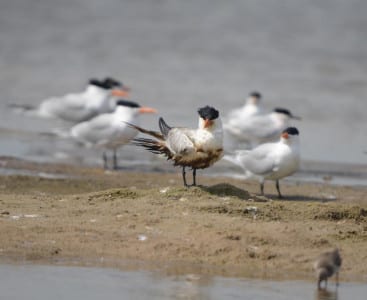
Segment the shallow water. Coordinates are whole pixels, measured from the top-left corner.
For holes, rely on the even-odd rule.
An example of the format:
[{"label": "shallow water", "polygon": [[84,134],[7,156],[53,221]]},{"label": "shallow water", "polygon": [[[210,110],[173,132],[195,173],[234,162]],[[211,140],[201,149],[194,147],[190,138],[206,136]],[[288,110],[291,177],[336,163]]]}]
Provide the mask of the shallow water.
[{"label": "shallow water", "polygon": [[[91,77],[115,76],[133,88],[132,97],[140,103],[156,107],[170,125],[197,126],[196,108],[208,104],[216,106],[224,117],[231,109],[241,105],[249,91],[258,90],[264,94],[264,106],[269,110],[277,106],[286,107],[304,119],[294,124],[300,128],[303,160],[367,165],[366,145],[367,85],[367,20],[365,16],[367,2],[359,0],[339,0],[311,1],[307,0],[261,1],[246,0],[226,2],[218,0],[181,1],[77,0],[52,1],[46,0],[31,1],[15,0],[0,2],[0,37],[1,41],[0,64],[2,71],[0,75],[0,155],[11,155],[41,161],[54,161],[101,165],[100,150],[81,149],[72,142],[36,134],[67,125],[54,121],[39,120],[11,113],[7,107],[7,103],[37,104],[45,98],[82,90],[86,81]],[[152,158],[142,150],[129,146],[118,151],[122,162],[149,162]],[[142,125],[157,128],[157,116],[142,116]]]},{"label": "shallow water", "polygon": [[203,275],[191,274],[176,276],[166,276],[158,272],[145,271],[141,270],[135,271],[123,271],[115,269],[84,267],[45,266],[39,265],[4,265],[0,266],[0,277],[1,299],[35,299],[39,300],[48,299],[160,299],[270,299],[282,299],[286,300],[305,299],[337,299],[341,300],[348,299],[364,299],[367,291],[367,285],[360,283],[342,283],[336,291],[334,283],[330,283],[327,291],[318,292],[313,282],[299,281],[278,281],[258,280],[239,278],[212,277]]}]

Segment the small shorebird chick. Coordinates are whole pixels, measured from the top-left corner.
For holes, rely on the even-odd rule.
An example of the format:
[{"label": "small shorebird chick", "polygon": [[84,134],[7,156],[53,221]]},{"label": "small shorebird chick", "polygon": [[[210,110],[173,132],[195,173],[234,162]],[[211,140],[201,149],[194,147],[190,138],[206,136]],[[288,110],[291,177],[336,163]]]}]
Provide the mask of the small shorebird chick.
[{"label": "small shorebird chick", "polygon": [[166,156],[168,160],[172,160],[175,166],[181,166],[184,185],[185,187],[189,186],[186,181],[186,176],[185,167],[191,167],[193,171],[193,182],[192,186],[196,186],[196,170],[206,168],[212,165],[222,157],[223,153],[223,134],[221,122],[218,111],[215,108],[208,106],[198,109],[199,119],[199,124],[197,129],[191,129],[183,127],[169,127],[161,117],[159,123],[160,132],[150,131],[130,124],[130,126],[138,130],[143,133],[153,136],[156,140],[144,138],[136,138],[132,141],[135,145],[144,147],[151,152],[157,154],[162,154]]},{"label": "small shorebird chick", "polygon": [[338,248],[335,248],[333,251],[322,253],[318,258],[314,264],[314,267],[318,281],[318,289],[321,289],[321,285],[322,281],[325,281],[325,289],[327,286],[327,281],[329,277],[333,276],[334,273],[336,276],[336,284],[338,287],[339,283],[339,270],[341,266],[342,262],[342,261]]}]

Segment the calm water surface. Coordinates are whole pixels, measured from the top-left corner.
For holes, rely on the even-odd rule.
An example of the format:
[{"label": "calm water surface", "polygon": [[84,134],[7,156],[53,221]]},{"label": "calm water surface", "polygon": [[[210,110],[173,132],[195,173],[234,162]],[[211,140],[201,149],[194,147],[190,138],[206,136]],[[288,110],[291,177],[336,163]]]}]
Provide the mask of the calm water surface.
[{"label": "calm water surface", "polygon": [[334,284],[330,282],[328,291],[318,292],[313,282],[299,281],[272,281],[235,278],[214,277],[192,274],[176,276],[164,276],[158,272],[138,271],[121,271],[113,269],[30,265],[0,265],[0,278],[1,298],[14,300],[35,299],[39,300],[48,299],[153,299],[196,299],[201,300],[228,299],[278,299],[291,300],[316,299],[333,300],[364,299],[367,292],[367,284],[357,283],[342,283],[337,291]]}]

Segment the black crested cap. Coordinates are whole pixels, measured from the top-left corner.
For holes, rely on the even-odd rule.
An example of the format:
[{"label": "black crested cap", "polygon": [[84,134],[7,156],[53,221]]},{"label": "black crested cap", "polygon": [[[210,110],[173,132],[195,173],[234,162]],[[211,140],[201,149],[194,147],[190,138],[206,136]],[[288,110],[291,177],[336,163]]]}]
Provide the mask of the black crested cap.
[{"label": "black crested cap", "polygon": [[252,92],[248,95],[251,97],[259,98],[259,100],[262,96],[259,92],[255,91],[253,92]]},{"label": "black crested cap", "polygon": [[114,87],[118,87],[123,86],[122,82],[119,81],[111,77],[107,77],[104,79],[104,83],[112,88]]},{"label": "black crested cap", "polygon": [[124,106],[134,108],[138,108],[141,106],[138,103],[128,100],[121,99],[116,101],[116,105],[120,106]]},{"label": "black crested cap", "polygon": [[104,82],[99,81],[101,80],[96,79],[90,79],[89,82],[90,85],[94,85],[104,89],[108,89],[111,87]]},{"label": "black crested cap", "polygon": [[283,133],[287,133],[291,135],[299,135],[299,132],[297,128],[293,127],[290,127],[286,128],[283,132]]},{"label": "black crested cap", "polygon": [[286,114],[284,115],[292,116],[291,112],[289,110],[282,108],[276,108],[272,111],[279,113]]},{"label": "black crested cap", "polygon": [[201,118],[211,120],[217,119],[219,116],[219,111],[214,108],[209,106],[206,106],[199,109],[198,108],[198,112]]}]

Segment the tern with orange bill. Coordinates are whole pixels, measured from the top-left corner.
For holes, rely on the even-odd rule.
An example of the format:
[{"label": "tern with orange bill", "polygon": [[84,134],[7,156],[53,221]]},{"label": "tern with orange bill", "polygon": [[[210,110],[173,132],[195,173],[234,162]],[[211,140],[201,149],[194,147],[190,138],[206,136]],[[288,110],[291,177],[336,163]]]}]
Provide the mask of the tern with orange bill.
[{"label": "tern with orange bill", "polygon": [[278,142],[262,144],[251,150],[240,150],[235,152],[234,155],[225,155],[223,158],[239,166],[244,170],[246,178],[257,178],[260,182],[260,191],[263,196],[264,192],[264,180],[274,180],[276,183],[276,188],[278,193],[278,197],[282,198],[279,185],[279,180],[292,174],[298,170],[300,162],[299,131],[294,127],[287,127],[282,133],[279,141]]},{"label": "tern with orange bill", "polygon": [[[126,123],[137,125],[139,120],[138,116],[141,114],[150,113],[156,113],[155,109],[148,107],[141,107],[138,103],[128,100],[118,100],[116,103],[116,107],[114,113],[109,113],[101,114],[90,120],[78,124],[72,127],[70,131],[70,136],[76,140],[90,147],[92,146],[113,151],[113,168],[117,169],[117,161],[116,150],[123,145],[128,143],[138,134],[138,130],[131,127]],[[107,155],[105,150],[103,153],[104,168],[108,169]]]},{"label": "tern with orange bill", "polygon": [[143,147],[153,153],[165,155],[168,160],[172,160],[175,166],[181,166],[184,186],[188,187],[186,179],[186,167],[192,168],[193,174],[193,181],[192,186],[196,186],[196,170],[210,167],[222,157],[223,153],[223,132],[218,110],[210,106],[206,106],[198,109],[199,120],[197,129],[191,129],[183,127],[171,127],[167,125],[163,118],[159,118],[159,124],[160,132],[152,131],[130,124],[131,127],[143,133],[154,137],[156,139],[142,138],[135,138],[132,144]]},{"label": "tern with orange bill", "polygon": [[239,108],[232,110],[228,115],[224,124],[224,128],[228,127],[234,130],[238,128],[239,130],[244,122],[248,122],[249,118],[262,114],[263,110],[261,106],[261,102],[262,96],[258,91],[250,93],[243,106]]},{"label": "tern with orange bill", "polygon": [[128,89],[120,82],[108,76],[103,82],[97,79],[90,79],[86,89],[80,93],[73,93],[60,97],[53,97],[45,100],[36,108],[19,105],[10,105],[30,116],[34,116],[44,118],[55,118],[74,123],[83,122],[103,113],[112,112],[115,108],[115,104],[114,97],[126,98],[129,94]]},{"label": "tern with orange bill", "polygon": [[290,120],[293,119],[300,120],[301,118],[292,114],[288,109],[282,108],[275,108],[272,112],[265,114],[259,114],[251,116],[241,122],[229,122],[224,125],[225,131],[239,142],[246,143],[253,147],[263,143],[272,142],[278,139],[283,130],[290,126]]}]

